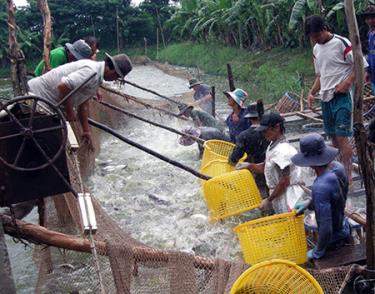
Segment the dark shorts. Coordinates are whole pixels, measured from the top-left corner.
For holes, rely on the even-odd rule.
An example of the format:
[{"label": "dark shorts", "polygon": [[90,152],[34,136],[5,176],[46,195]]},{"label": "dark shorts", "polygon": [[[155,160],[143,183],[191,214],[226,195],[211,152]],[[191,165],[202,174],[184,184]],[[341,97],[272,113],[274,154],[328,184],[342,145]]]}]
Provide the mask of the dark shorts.
[{"label": "dark shorts", "polygon": [[327,102],[321,102],[324,130],[327,135],[331,136],[348,137],[352,136],[352,102],[351,97],[349,93],[343,94],[335,94],[334,98]]}]

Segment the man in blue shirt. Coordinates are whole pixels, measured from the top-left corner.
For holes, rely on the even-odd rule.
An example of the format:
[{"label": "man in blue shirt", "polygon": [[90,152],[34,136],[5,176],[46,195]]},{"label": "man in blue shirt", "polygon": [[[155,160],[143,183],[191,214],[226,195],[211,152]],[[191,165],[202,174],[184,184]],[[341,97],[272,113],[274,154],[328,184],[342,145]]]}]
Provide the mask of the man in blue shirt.
[{"label": "man in blue shirt", "polygon": [[369,5],[366,9],[362,14],[363,17],[364,15],[365,21],[369,27],[368,38],[368,64],[366,80],[370,80],[374,94],[375,92],[375,5]]},{"label": "man in blue shirt", "polygon": [[204,84],[199,81],[195,79],[191,79],[190,81],[189,79],[189,89],[193,89],[194,90],[194,94],[193,99],[194,97],[195,102],[190,105],[193,106],[198,106],[203,110],[211,115],[214,115],[213,110],[213,106],[212,101],[213,101],[210,88],[208,85]]},{"label": "man in blue shirt", "polygon": [[297,210],[297,214],[302,214],[304,210],[308,208],[315,211],[318,228],[318,241],[315,247],[308,251],[308,259],[318,259],[323,257],[328,249],[337,247],[345,241],[350,235],[349,223],[345,217],[344,212],[348,190],[348,181],[344,168],[339,162],[333,161],[338,153],[338,149],[326,145],[322,136],[318,134],[310,134],[303,137],[300,141],[300,152],[293,156],[291,160],[295,165],[303,167],[311,167],[315,172],[317,176],[312,186],[312,198],[299,202],[294,206]]}]

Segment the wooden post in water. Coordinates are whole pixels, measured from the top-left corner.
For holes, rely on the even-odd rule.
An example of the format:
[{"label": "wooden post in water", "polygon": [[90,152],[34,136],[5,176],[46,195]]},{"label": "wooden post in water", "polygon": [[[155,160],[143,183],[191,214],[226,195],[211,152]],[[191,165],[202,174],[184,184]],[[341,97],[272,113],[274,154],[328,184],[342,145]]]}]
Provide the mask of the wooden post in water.
[{"label": "wooden post in water", "polygon": [[373,162],[369,154],[369,150],[367,140],[367,136],[362,117],[363,99],[363,85],[364,79],[363,58],[360,39],[353,2],[352,0],[344,0],[345,10],[346,16],[354,58],[354,68],[356,77],[355,82],[355,89],[353,102],[354,133],[358,157],[359,163],[362,173],[366,194],[366,210],[367,216],[366,239],[366,245],[367,263],[368,269],[373,270],[375,269],[375,244],[374,240],[375,236],[375,213],[374,209],[375,197],[375,192]]},{"label": "wooden post in water", "polygon": [[156,32],[156,57],[157,61],[159,57],[158,53],[159,55],[159,30],[157,27]]},{"label": "wooden post in water", "polygon": [[227,67],[227,73],[229,85],[230,92],[231,91],[235,90],[235,88],[233,76],[231,65],[228,62]]},{"label": "wooden post in water", "polygon": [[44,68],[43,72],[47,72],[52,69],[51,68],[49,55],[50,57],[51,37],[51,16],[47,0],[38,0],[38,6],[42,14],[43,20],[43,52]]},{"label": "wooden post in water", "polygon": [[215,93],[216,95],[215,90],[215,86],[212,86],[211,90],[212,102],[212,114],[214,118],[215,116],[215,109],[216,107],[215,102],[216,104],[215,98],[216,100]]},{"label": "wooden post in water", "polygon": [[148,38],[144,37],[144,52],[145,52],[144,54],[147,58],[147,39]]}]

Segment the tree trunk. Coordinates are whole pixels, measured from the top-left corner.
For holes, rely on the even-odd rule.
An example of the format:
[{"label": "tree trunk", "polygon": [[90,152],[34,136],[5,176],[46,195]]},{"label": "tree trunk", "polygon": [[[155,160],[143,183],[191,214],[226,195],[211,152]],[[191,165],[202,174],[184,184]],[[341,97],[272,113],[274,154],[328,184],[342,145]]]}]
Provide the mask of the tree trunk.
[{"label": "tree trunk", "polygon": [[51,46],[51,16],[47,0],[38,0],[38,6],[42,14],[43,20],[43,28],[44,26],[43,33],[43,53],[44,67],[44,71],[47,72],[51,69],[50,62],[50,58],[49,58]]},{"label": "tree trunk", "polygon": [[28,92],[27,77],[27,70],[25,64],[25,58],[23,53],[20,49],[17,42],[16,31],[17,26],[15,20],[15,14],[16,8],[12,0],[7,0],[8,25],[9,41],[9,56],[11,64],[11,77],[14,95],[18,96],[26,94]]},{"label": "tree trunk", "polygon": [[362,116],[363,98],[363,85],[364,79],[363,58],[361,45],[354,7],[352,0],[344,0],[345,10],[354,56],[354,65],[356,78],[355,83],[354,105],[353,109],[354,127],[354,133],[358,157],[365,187],[366,195],[367,229],[366,227],[366,245],[367,263],[368,269],[373,271],[375,268],[375,244],[374,240],[375,236],[375,213],[374,209],[375,197],[375,192],[373,163],[369,153],[366,130],[363,124]]}]

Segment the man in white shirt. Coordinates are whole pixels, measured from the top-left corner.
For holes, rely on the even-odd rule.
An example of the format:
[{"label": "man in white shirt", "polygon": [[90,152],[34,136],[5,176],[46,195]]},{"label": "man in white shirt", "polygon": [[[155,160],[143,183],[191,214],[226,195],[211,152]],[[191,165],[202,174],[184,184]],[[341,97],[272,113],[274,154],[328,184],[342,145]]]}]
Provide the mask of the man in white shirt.
[{"label": "man in white shirt", "polygon": [[57,105],[68,93],[82,84],[82,82],[94,74],[94,76],[70,98],[64,103],[64,108],[67,121],[76,121],[75,107],[77,114],[82,127],[82,139],[87,141],[91,146],[91,135],[89,123],[88,124],[89,108],[88,99],[95,96],[97,90],[104,80],[109,81],[113,81],[117,79],[123,79],[132,69],[132,65],[130,60],[126,54],[120,54],[112,57],[108,54],[103,62],[92,61],[87,59],[65,64],[53,69],[45,74],[36,78],[31,79],[28,83],[30,92],[35,95],[39,96],[48,100]]},{"label": "man in white shirt", "polygon": [[[313,50],[313,54],[316,77],[314,83],[309,92],[308,97],[308,105],[312,110],[315,96],[320,90],[320,95],[323,118],[324,132],[332,138],[332,143],[340,152],[340,156],[351,184],[352,180],[352,151],[349,139],[352,135],[352,99],[350,94],[350,90],[355,78],[353,57],[351,44],[349,40],[341,36],[331,33],[323,18],[319,16],[311,16],[305,19],[305,33],[315,44]],[[367,67],[367,61],[364,66]]]}]

